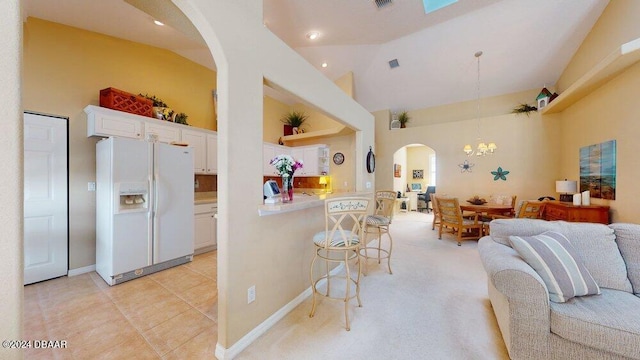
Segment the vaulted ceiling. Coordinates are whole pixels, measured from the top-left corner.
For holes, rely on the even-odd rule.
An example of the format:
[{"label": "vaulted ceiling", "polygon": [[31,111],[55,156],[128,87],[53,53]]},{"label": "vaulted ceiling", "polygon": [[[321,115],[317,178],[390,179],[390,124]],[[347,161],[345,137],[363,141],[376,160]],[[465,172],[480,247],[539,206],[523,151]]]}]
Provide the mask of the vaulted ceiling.
[{"label": "vaulted ceiling", "polygon": [[[392,4],[379,9],[373,0],[264,0],[264,23],[269,29],[332,80],[350,71],[354,72],[356,100],[370,111],[385,109],[410,110],[474,99],[477,95],[477,65],[474,53],[481,50],[480,91],[482,97],[497,95],[550,86],[555,83],[584,38],[609,2],[605,0],[460,0],[452,5],[426,15],[421,0],[392,0]],[[215,64],[202,40],[179,12],[158,14],[152,11],[154,2],[143,0],[24,0],[26,16],[32,16],[170,50],[210,68],[215,68]],[[150,13],[160,17],[168,26],[160,27],[153,25]],[[312,42],[305,35],[312,31],[320,32],[319,38]],[[388,62],[396,58],[400,67],[391,69]],[[328,64],[327,68],[320,67],[323,62]]]}]

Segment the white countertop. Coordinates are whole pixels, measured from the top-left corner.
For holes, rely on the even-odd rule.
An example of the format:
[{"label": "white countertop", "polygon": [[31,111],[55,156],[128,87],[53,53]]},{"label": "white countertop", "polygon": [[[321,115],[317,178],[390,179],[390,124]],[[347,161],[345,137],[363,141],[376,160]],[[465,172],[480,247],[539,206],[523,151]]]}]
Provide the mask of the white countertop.
[{"label": "white countertop", "polygon": [[258,212],[260,216],[264,216],[280,214],[295,211],[322,206],[324,205],[324,200],[332,198],[355,196],[366,197],[373,197],[373,192],[367,191],[361,192],[346,192],[326,194],[316,195],[311,196],[298,193],[294,193],[294,200],[288,203],[266,204],[260,205],[258,208]]}]

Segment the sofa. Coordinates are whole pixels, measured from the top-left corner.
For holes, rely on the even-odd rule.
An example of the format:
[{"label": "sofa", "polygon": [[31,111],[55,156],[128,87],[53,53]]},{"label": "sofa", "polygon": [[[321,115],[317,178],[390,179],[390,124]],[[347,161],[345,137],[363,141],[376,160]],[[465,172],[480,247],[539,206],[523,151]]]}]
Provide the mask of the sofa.
[{"label": "sofa", "polygon": [[[516,359],[640,359],[640,225],[630,224],[611,224],[575,223],[529,219],[497,219],[490,222],[490,235],[479,239],[478,250],[488,277],[488,295],[510,357]],[[599,287],[599,294],[573,297],[563,302],[550,301],[549,290],[539,273],[523,259],[513,242],[515,237],[533,237],[548,231],[560,233],[568,240],[575,250],[574,257],[577,263],[581,262]]]}]

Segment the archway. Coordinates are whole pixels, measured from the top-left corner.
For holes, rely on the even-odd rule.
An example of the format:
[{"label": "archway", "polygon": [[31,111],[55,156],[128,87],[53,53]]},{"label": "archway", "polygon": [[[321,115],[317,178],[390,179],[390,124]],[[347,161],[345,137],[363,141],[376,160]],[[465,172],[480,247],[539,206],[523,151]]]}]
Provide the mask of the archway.
[{"label": "archway", "polygon": [[424,194],[428,187],[435,187],[437,171],[436,164],[436,153],[434,149],[424,144],[413,143],[404,146],[396,150],[393,155],[393,190],[400,193],[403,196],[409,199],[408,204],[402,205],[407,207],[407,211],[418,211],[422,209],[418,194]]}]

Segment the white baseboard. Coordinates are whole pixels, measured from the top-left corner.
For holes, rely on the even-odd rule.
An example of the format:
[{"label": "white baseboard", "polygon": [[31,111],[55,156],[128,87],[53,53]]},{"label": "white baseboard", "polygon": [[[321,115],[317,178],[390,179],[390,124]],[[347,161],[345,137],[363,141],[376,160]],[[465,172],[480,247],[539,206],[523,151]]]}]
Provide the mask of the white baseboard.
[{"label": "white baseboard", "polygon": [[75,276],[91,272],[96,270],[96,265],[94,264],[92,265],[87,266],[80,268],[72,269],[68,270],[68,276]]},{"label": "white baseboard", "polygon": [[[220,360],[231,360],[263,334],[272,327],[280,320],[300,304],[308,297],[312,295],[312,289],[309,287],[291,301],[281,308],[234,344],[230,348],[226,349],[219,343],[216,344],[215,357]],[[331,275],[334,275],[341,271],[344,267],[343,262],[330,272]],[[322,280],[317,284],[320,285],[327,280]]]}]

